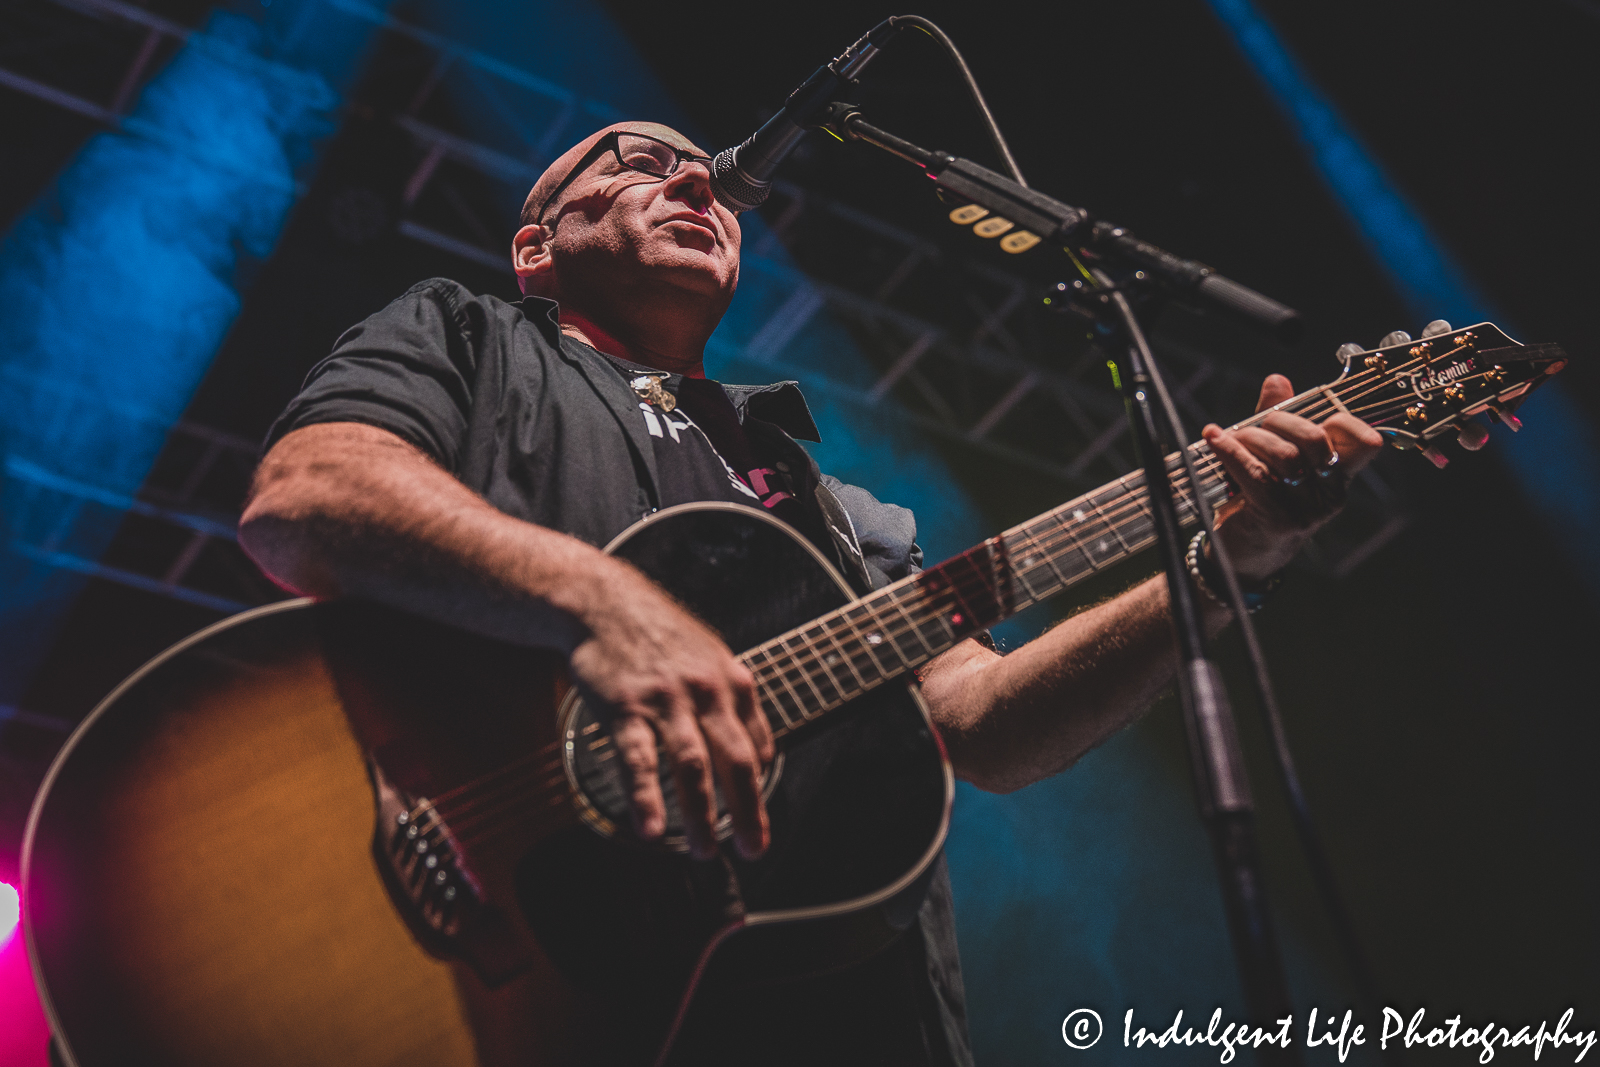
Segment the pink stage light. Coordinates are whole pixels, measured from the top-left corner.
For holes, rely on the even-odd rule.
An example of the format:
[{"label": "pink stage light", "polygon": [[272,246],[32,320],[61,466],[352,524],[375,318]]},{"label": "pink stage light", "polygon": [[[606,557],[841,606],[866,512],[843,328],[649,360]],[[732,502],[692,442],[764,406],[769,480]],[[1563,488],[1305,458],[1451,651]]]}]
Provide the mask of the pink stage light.
[{"label": "pink stage light", "polygon": [[8,1067],[49,1067],[48,1052],[49,1030],[30,971],[23,941],[17,930],[20,918],[20,896],[13,886],[0,882],[0,1063]]},{"label": "pink stage light", "polygon": [[0,882],[0,946],[6,945],[19,924],[20,914],[20,903],[18,891],[11,885]]}]

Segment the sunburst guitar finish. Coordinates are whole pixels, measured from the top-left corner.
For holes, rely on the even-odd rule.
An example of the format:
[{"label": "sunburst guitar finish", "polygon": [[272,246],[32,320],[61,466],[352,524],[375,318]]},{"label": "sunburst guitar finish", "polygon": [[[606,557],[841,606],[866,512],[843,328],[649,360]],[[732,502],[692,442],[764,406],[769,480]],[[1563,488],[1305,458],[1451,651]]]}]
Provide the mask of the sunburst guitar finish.
[{"label": "sunburst guitar finish", "polygon": [[[74,1064],[200,1067],[304,1064],[470,1066],[657,1062],[701,987],[777,979],[836,966],[878,951],[910,922],[947,826],[951,776],[920,701],[906,684],[875,687],[823,722],[780,731],[782,756],[766,786],[775,844],[759,862],[742,861],[727,842],[709,863],[631,841],[606,729],[568,689],[562,656],[499,643],[370,604],[293,602],[244,613],[180,643],[125,682],[79,729],[53,767],[30,819],[26,876],[30,952],[53,1025]],[[654,516],[612,545],[739,648],[749,648],[850,602],[851,593],[809,545],[757,511],[733,506],[695,505]]]}]

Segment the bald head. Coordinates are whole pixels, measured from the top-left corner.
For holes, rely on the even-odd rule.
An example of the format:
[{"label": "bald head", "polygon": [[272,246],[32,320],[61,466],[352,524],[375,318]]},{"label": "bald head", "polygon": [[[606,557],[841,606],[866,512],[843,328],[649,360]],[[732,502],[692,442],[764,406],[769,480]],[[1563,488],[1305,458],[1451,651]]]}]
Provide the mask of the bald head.
[{"label": "bald head", "polygon": [[[678,131],[654,122],[626,122],[606,126],[568,149],[540,176],[527,197],[513,247],[513,264],[524,293],[552,298],[560,305],[563,325],[581,320],[637,354],[625,357],[660,366],[636,355],[658,344],[672,351],[655,353],[679,366],[698,365],[701,351],[737,288],[741,234],[736,216],[713,197],[707,155]],[[593,152],[604,138],[617,132],[647,136],[679,150],[678,164],[669,175],[625,165],[613,151]],[[630,153],[647,147],[632,143]]]},{"label": "bald head", "polygon": [[[571,147],[553,162],[536,181],[525,200],[520,219],[520,225],[527,226],[536,222],[544,202],[578,162],[602,138],[614,131],[637,133],[657,138],[694,155],[707,155],[685,136],[670,127],[657,123],[641,121],[629,121],[612,124],[597,131]],[[548,205],[553,208],[560,205]]]}]

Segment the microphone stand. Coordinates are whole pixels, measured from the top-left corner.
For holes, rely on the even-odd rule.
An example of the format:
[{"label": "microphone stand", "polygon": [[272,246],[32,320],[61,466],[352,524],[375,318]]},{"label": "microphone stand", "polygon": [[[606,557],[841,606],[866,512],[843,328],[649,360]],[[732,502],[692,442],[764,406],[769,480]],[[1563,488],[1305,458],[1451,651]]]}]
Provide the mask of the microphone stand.
[{"label": "microphone stand", "polygon": [[[1185,561],[1186,547],[1164,457],[1177,450],[1183,455],[1197,504],[1204,507],[1182,426],[1157,363],[1126,294],[1101,271],[1095,270],[1097,283],[1114,291],[1103,298],[1102,321],[1125,346],[1128,370],[1122,385],[1157,533],[1157,550],[1164,567],[1181,662],[1177,681],[1200,812],[1210,837],[1241,984],[1253,1023],[1265,1027],[1294,1013],[1271,917],[1256,844],[1253,799],[1233,713],[1219,670],[1209,657],[1201,607]],[[1262,1046],[1256,1054],[1263,1065],[1297,1065],[1302,1061],[1297,1047]],[[1208,531],[1214,527],[1207,507],[1202,521]]]},{"label": "microphone stand", "polygon": [[[826,126],[843,140],[862,140],[918,165],[945,190],[966,201],[967,222],[995,216],[1013,224],[999,233],[1024,235],[1007,249],[1021,251],[1038,243],[1079,244],[1105,259],[1134,269],[1119,286],[1102,269],[1091,272],[1097,284],[1078,301],[1125,350],[1128,372],[1121,380],[1143,473],[1167,584],[1180,657],[1178,684],[1201,815],[1210,835],[1242,987],[1253,1024],[1272,1030],[1272,1024],[1292,1014],[1288,985],[1267,902],[1256,843],[1253,802],[1232,710],[1218,668],[1209,657],[1201,607],[1188,572],[1180,518],[1165,457],[1176,451],[1182,457],[1196,512],[1206,530],[1213,528],[1212,511],[1202,492],[1182,424],[1126,292],[1152,290],[1156,282],[1248,318],[1285,338],[1299,331],[1296,312],[1194,263],[1133,238],[1128,232],[968,161],[921,148],[866,123],[853,105],[836,103],[827,111]],[[1297,1067],[1302,1061],[1297,1045],[1265,1044],[1256,1050],[1259,1062],[1270,1067]],[[1234,586],[1230,566],[1214,538],[1213,550]]]}]

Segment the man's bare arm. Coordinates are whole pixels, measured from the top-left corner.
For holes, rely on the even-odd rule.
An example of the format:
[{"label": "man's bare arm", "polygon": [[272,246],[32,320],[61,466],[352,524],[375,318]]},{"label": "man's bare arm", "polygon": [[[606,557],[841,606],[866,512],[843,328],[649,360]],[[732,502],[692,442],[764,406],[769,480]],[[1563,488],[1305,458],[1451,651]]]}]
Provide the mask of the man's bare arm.
[{"label": "man's bare arm", "polygon": [[768,826],[759,799],[759,768],[773,756],[771,735],[755,701],[752,677],[718,637],[634,568],[572,537],[509,517],[481,499],[418,450],[386,430],[355,423],[327,423],[297,429],[277,443],[261,464],[240,528],[241,544],[271,577],[292,590],[319,597],[358,596],[415,611],[489,636],[566,651],[576,681],[611,714],[612,731],[631,781],[638,831],[647,839],[661,836],[665,814],[656,772],[658,737],[670,758],[696,853],[710,854],[715,813],[712,772],[722,781],[741,848],[751,855],[765,847]]},{"label": "man's bare arm", "polygon": [[291,590],[316,597],[358,596],[398,606],[508,641],[572,651],[582,638],[587,607],[577,600],[594,589],[565,580],[570,575],[594,570],[596,582],[628,580],[604,555],[576,539],[511,519],[495,510],[415,448],[388,431],[357,423],[328,423],[295,430],[275,446],[260,465],[240,527],[241,544],[270,577]]},{"label": "man's bare arm", "polygon": [[[923,692],[960,777],[988,791],[1010,792],[1064,770],[1093,747],[1138,717],[1175,677],[1177,662],[1164,575],[1146,580],[1120,596],[1075,615],[1003,658],[970,640],[936,659],[923,674]],[[1208,604],[1207,626],[1214,634],[1227,622],[1227,612]]]}]

